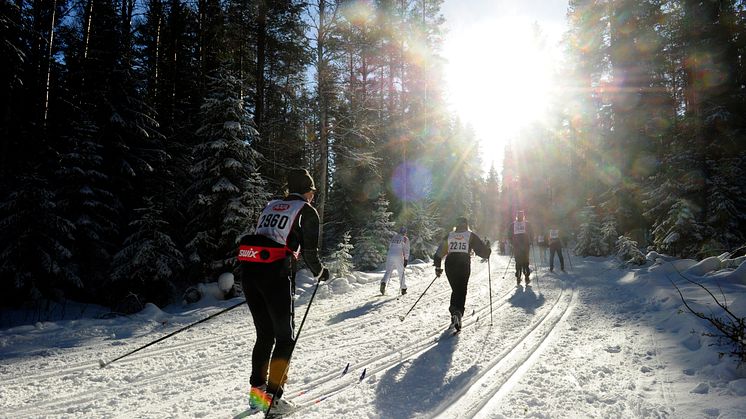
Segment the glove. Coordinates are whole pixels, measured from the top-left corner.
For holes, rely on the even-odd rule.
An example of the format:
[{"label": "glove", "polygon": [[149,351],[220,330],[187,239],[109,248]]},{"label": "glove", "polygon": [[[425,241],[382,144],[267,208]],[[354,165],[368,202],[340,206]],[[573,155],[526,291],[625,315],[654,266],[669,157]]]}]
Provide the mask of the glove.
[{"label": "glove", "polygon": [[443,271],[443,269],[439,267],[436,267],[435,270],[436,277],[440,277]]},{"label": "glove", "polygon": [[409,262],[405,259],[403,262],[403,266],[406,267],[407,267],[408,263]]},{"label": "glove", "polygon": [[330,273],[328,269],[325,266],[321,271],[319,275],[318,280],[321,282],[327,281],[330,277]]},{"label": "glove", "polygon": [[488,240],[486,240],[485,244],[487,248],[490,248],[491,246],[491,242]]}]

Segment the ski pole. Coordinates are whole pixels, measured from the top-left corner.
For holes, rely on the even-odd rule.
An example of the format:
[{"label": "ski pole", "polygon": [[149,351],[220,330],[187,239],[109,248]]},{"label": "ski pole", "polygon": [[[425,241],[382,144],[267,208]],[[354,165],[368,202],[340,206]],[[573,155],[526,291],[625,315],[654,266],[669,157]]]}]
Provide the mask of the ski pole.
[{"label": "ski pole", "polygon": [[505,279],[505,275],[506,275],[510,265],[511,260],[512,262],[513,256],[512,251],[511,253],[508,264],[507,264],[504,272],[502,276],[502,279]]},{"label": "ski pole", "polygon": [[103,368],[112,363],[123,358],[157,343],[177,334],[194,326],[207,321],[208,320],[222,314],[234,309],[245,303],[245,300],[232,306],[211,315],[203,319],[182,328],[158,339],[138,348],[116,358],[110,361],[106,362],[102,359],[99,360],[99,364],[101,368]]},{"label": "ski pole", "polygon": [[420,300],[425,294],[439,276],[436,275],[435,277],[428,286],[423,292],[410,309],[403,315],[399,315],[400,321],[404,321],[406,317],[414,308]]},{"label": "ski pole", "polygon": [[[319,278],[310,299],[306,310],[303,317],[300,325],[297,332],[286,364],[280,379],[281,383],[283,381],[289,369],[289,366],[296,346],[308,314],[318,289],[322,281]],[[269,406],[265,414],[265,419],[269,417],[269,414],[275,400],[277,392],[272,395]]]},{"label": "ski pole", "polygon": [[488,265],[488,273],[489,293],[490,313],[490,325],[492,325],[492,304],[491,283],[491,276],[490,261],[488,257],[487,261]]}]

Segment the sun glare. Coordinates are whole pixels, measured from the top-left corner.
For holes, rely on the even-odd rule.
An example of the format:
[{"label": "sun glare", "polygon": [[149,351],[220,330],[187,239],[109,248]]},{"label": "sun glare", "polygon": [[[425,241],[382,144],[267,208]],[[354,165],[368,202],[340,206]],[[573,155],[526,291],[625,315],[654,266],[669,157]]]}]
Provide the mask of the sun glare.
[{"label": "sun glare", "polygon": [[550,99],[554,59],[553,42],[548,40],[543,43],[536,38],[533,22],[513,17],[477,23],[449,34],[443,51],[447,61],[445,73],[448,85],[449,103],[464,123],[468,123],[473,126],[480,142],[481,154],[485,170],[493,163],[499,168],[502,163],[502,153],[505,144],[516,136],[523,126],[544,119]]}]

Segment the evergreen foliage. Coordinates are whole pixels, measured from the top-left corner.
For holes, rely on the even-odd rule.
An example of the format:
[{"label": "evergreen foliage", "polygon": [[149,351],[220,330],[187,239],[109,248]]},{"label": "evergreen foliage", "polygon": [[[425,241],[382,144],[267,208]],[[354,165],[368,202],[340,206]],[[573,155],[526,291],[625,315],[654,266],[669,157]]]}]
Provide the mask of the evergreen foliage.
[{"label": "evergreen foliage", "polygon": [[646,263],[646,256],[638,249],[638,243],[630,238],[625,236],[619,236],[615,244],[616,256],[623,262],[629,264],[642,265]]},{"label": "evergreen foliage", "polygon": [[[129,224],[133,233],[124,240],[122,249],[113,256],[111,282],[113,287],[118,290],[132,291],[150,301],[162,306],[170,302],[174,286],[173,281],[182,271],[184,267],[183,255],[167,232],[168,221],[163,219],[163,211],[154,206],[152,197],[144,200],[148,206],[137,210],[139,218]],[[113,297],[118,300],[126,296],[120,294]]]},{"label": "evergreen foliage", "polygon": [[418,259],[429,260],[436,250],[438,238],[438,226],[437,211],[433,204],[427,199],[411,205],[411,217],[408,223],[408,236],[410,240],[410,257]]},{"label": "evergreen foliage", "polygon": [[236,79],[224,73],[219,73],[210,79],[209,92],[200,111],[201,126],[196,133],[200,143],[195,146],[191,171],[193,183],[187,192],[190,221],[187,227],[190,235],[187,245],[188,259],[195,269],[191,272],[209,278],[231,267],[235,259],[235,249],[238,238],[249,229],[261,207],[249,207],[257,204],[256,199],[265,194],[255,175],[257,154],[250,145],[257,133],[240,97]]},{"label": "evergreen foliage", "polygon": [[330,272],[336,277],[343,277],[350,274],[354,268],[352,256],[354,246],[350,243],[351,237],[349,230],[343,234],[341,242],[339,241],[335,250],[328,258],[327,266]]},{"label": "evergreen foliage", "polygon": [[603,256],[607,254],[609,250],[602,239],[601,232],[601,228],[595,206],[589,205],[582,209],[580,217],[581,218],[579,231],[577,237],[577,242],[574,249],[575,253],[581,256]]},{"label": "evergreen foliage", "polygon": [[358,268],[365,270],[371,270],[376,269],[385,261],[387,253],[389,241],[393,237],[395,224],[391,219],[392,213],[388,211],[389,202],[386,198],[384,194],[380,194],[375,204],[375,208],[366,224],[361,231],[354,246],[355,250],[354,258],[355,264]]}]

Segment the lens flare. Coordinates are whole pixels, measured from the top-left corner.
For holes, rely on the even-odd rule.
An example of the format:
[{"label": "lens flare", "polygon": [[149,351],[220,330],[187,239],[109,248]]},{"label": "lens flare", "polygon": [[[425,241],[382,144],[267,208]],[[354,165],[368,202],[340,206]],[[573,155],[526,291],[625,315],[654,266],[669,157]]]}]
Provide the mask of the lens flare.
[{"label": "lens flare", "polygon": [[407,162],[399,165],[394,171],[390,181],[392,190],[400,200],[408,202],[419,201],[426,198],[431,189],[432,180],[432,176],[429,170],[425,167],[417,162]]}]

